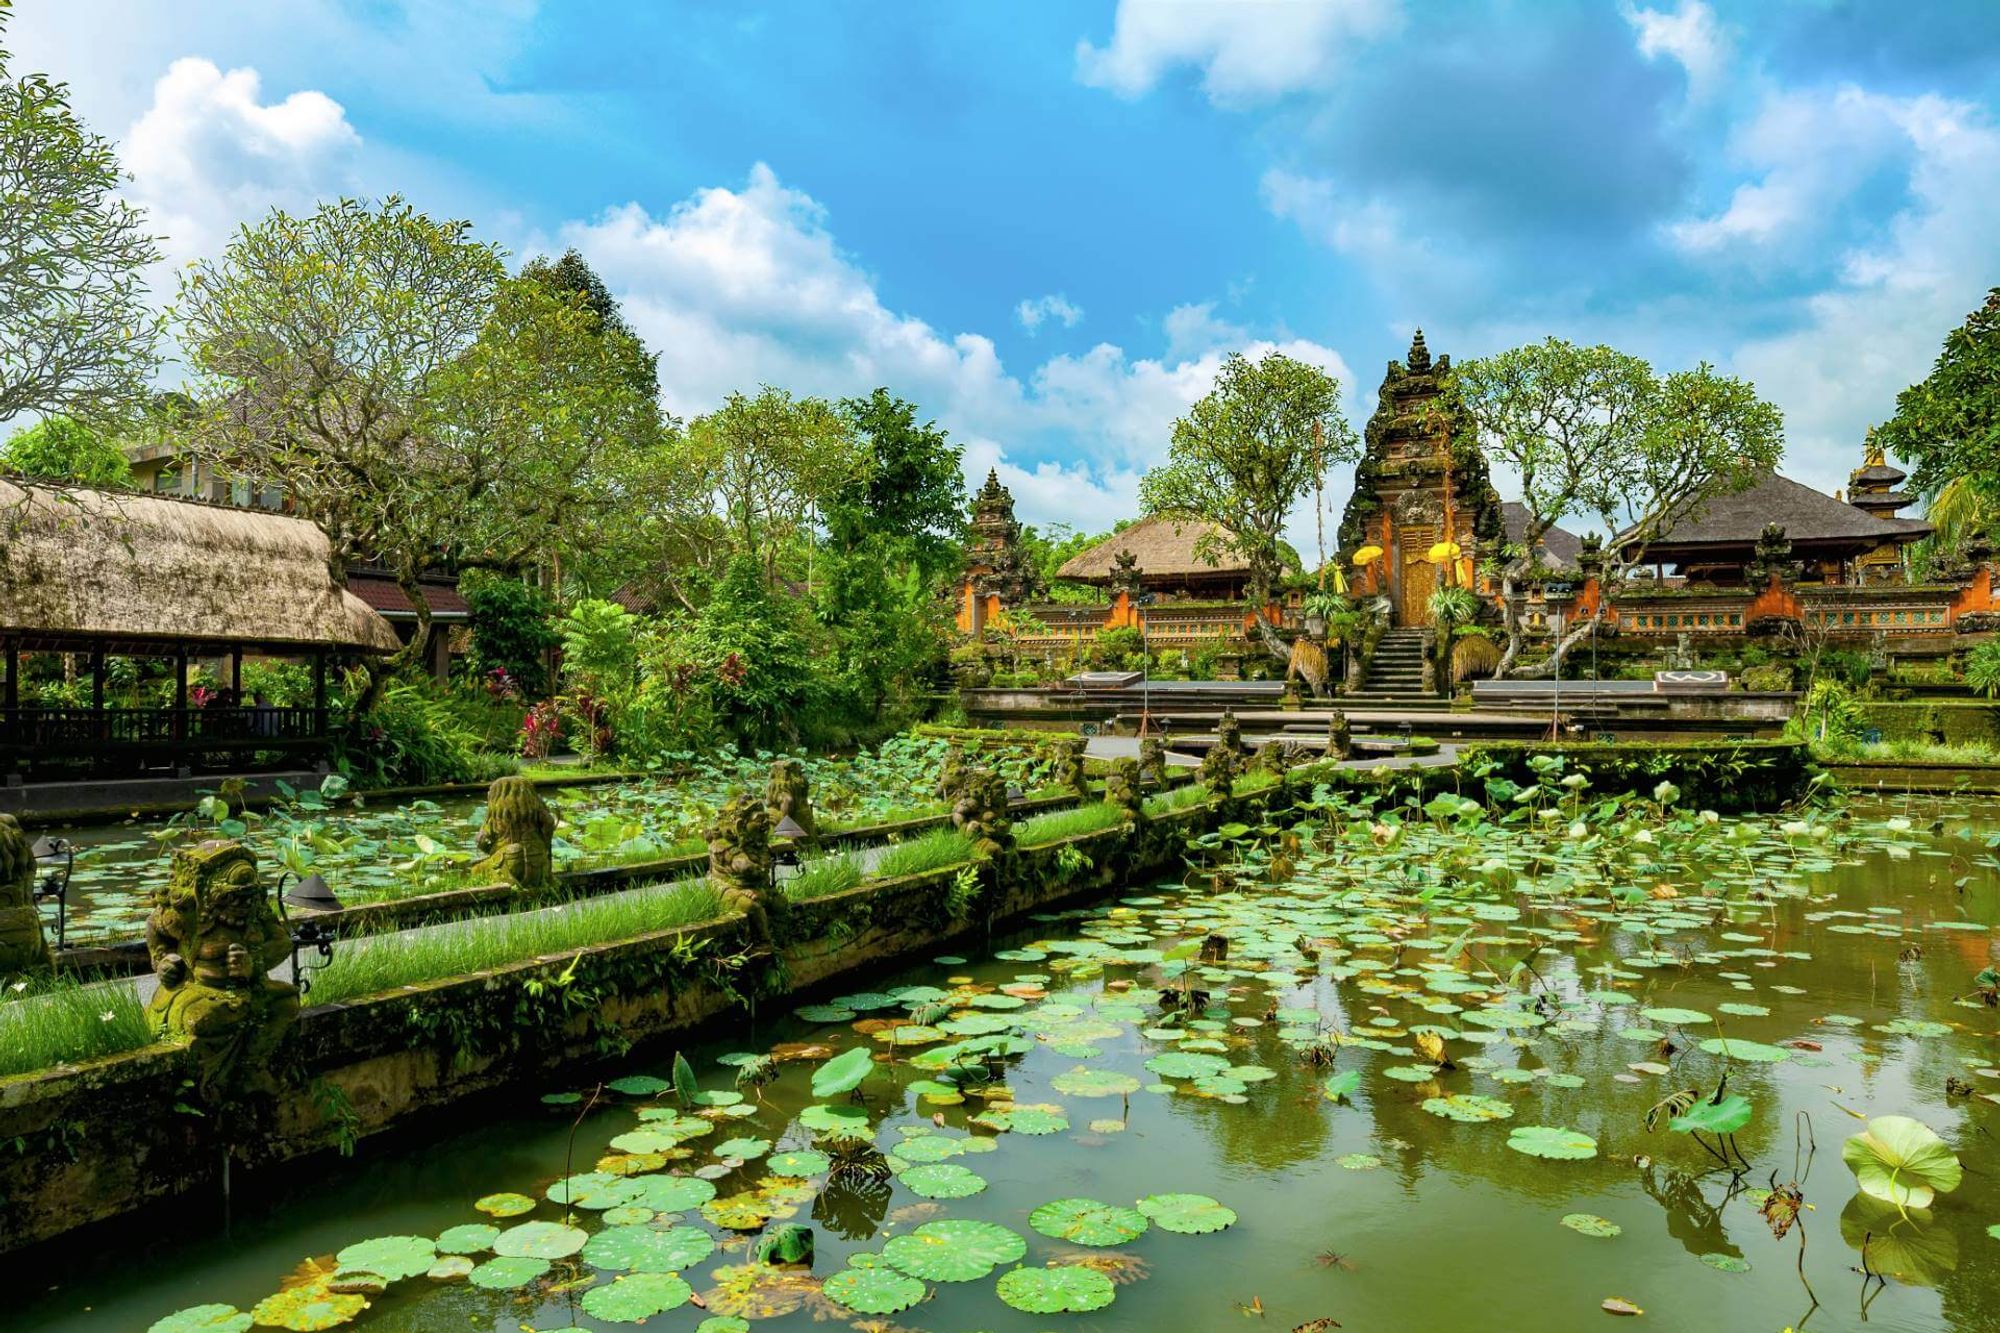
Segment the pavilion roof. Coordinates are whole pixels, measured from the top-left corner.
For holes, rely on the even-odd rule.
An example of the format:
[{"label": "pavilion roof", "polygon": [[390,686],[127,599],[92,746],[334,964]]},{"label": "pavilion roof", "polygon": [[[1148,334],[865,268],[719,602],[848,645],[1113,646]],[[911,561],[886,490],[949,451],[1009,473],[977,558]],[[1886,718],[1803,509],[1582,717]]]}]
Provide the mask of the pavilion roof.
[{"label": "pavilion roof", "polygon": [[[1583,541],[1578,535],[1558,526],[1551,526],[1542,533],[1540,555],[1545,563],[1564,570],[1577,570]],[[1527,506],[1520,501],[1504,501],[1501,508],[1507,544],[1518,545],[1524,541],[1530,516]]]},{"label": "pavilion roof", "polygon": [[1877,517],[1863,509],[1772,472],[1765,474],[1746,490],[1709,498],[1648,545],[1648,553],[1671,559],[1676,552],[1754,546],[1767,524],[1778,524],[1794,546],[1843,546],[1866,548],[1886,543],[1903,544],[1930,534],[1933,526],[1921,520]]},{"label": "pavilion roof", "polygon": [[95,489],[17,477],[0,477],[0,633],[28,648],[154,652],[170,647],[393,652],[400,644],[388,622],[333,579],[330,541],[316,525],[299,518],[154,494]]},{"label": "pavilion roof", "polygon": [[1236,550],[1227,529],[1212,521],[1166,515],[1145,517],[1064,562],[1056,576],[1060,580],[1087,583],[1107,583],[1114,573],[1116,556],[1129,551],[1135,558],[1142,580],[1189,576],[1239,575],[1249,572],[1249,561]]}]

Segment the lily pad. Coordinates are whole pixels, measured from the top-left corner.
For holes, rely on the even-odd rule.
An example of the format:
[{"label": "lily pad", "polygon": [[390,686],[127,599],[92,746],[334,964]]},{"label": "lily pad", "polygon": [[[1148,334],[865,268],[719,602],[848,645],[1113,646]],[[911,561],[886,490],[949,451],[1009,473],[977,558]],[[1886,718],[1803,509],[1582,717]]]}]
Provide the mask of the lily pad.
[{"label": "lily pad", "polygon": [[1582,1160],[1596,1157],[1597,1144],[1594,1139],[1575,1130],[1559,1127],[1530,1125],[1516,1127],[1510,1134],[1507,1145],[1510,1149],[1531,1156],[1554,1160]]},{"label": "lily pad", "polygon": [[568,1257],[581,1251],[589,1239],[589,1234],[578,1228],[555,1222],[530,1222],[517,1225],[499,1234],[493,1242],[494,1253],[502,1257],[523,1257],[551,1260]]},{"label": "lily pad", "polygon": [[638,1178],[639,1192],[631,1202],[663,1213],[678,1213],[702,1206],[715,1198],[717,1191],[712,1182],[692,1176],[668,1175],[650,1175]]},{"label": "lily pad", "polygon": [[253,1326],[252,1315],[227,1304],[212,1303],[187,1308],[164,1317],[150,1326],[146,1333],[244,1333]]},{"label": "lily pad", "polygon": [[1570,1213],[1561,1218],[1561,1225],[1586,1236],[1602,1238],[1611,1238],[1622,1234],[1622,1227],[1600,1216],[1584,1213]]},{"label": "lily pad", "polygon": [[1238,1217],[1233,1210],[1208,1196],[1190,1193],[1164,1193],[1145,1196],[1137,1202],[1138,1210],[1164,1231],[1187,1235],[1206,1234],[1222,1230],[1235,1222]]},{"label": "lily pad", "polygon": [[463,1224],[446,1229],[437,1239],[436,1248],[440,1253],[455,1255],[471,1254],[490,1249],[500,1230],[488,1224]]},{"label": "lily pad", "polygon": [[317,1333],[349,1322],[369,1307],[369,1300],[358,1294],[333,1292],[321,1281],[287,1289],[264,1299],[250,1312],[256,1325],[287,1330],[291,1333]]},{"label": "lily pad", "polygon": [[947,1162],[915,1166],[903,1172],[898,1179],[915,1194],[928,1199],[951,1199],[967,1197],[985,1190],[987,1183],[984,1178],[962,1165]]},{"label": "lily pad", "polygon": [[1703,1039],[1698,1048],[1704,1052],[1750,1063],[1776,1063],[1790,1058],[1790,1052],[1781,1047],[1735,1038],[1718,1038]]},{"label": "lily pad", "polygon": [[581,1252],[585,1262],[598,1269],[652,1273],[680,1272],[707,1259],[715,1248],[713,1238],[699,1227],[679,1226],[660,1229],[644,1225],[609,1227],[591,1236]]},{"label": "lily pad", "polygon": [[1962,1169],[1956,1156],[1938,1135],[1920,1122],[1905,1116],[1893,1115],[1871,1119],[1865,1132],[1849,1137],[1842,1147],[1842,1159],[1855,1174],[1860,1188],[1867,1195],[1904,1208],[1927,1208],[1937,1194],[1953,1192],[1962,1181]]},{"label": "lily pad", "polygon": [[504,1218],[518,1216],[532,1211],[538,1205],[533,1198],[519,1193],[505,1192],[484,1196],[474,1203],[474,1208],[491,1216]]},{"label": "lily pad", "polygon": [[1029,1225],[1043,1235],[1089,1247],[1107,1247],[1126,1243],[1143,1234],[1149,1226],[1147,1215],[1137,1210],[1085,1198],[1063,1198],[1042,1205],[1029,1214]]},{"label": "lily pad", "polygon": [[370,1271],[391,1282],[417,1276],[427,1271],[436,1260],[436,1245],[429,1237],[399,1235],[375,1238],[344,1247],[335,1257],[338,1268]]},{"label": "lily pad", "polygon": [[632,1097],[651,1097],[673,1089],[673,1084],[665,1079],[649,1075],[631,1075],[610,1081],[605,1085],[608,1090]]},{"label": "lily pad", "polygon": [[873,1055],[866,1047],[855,1047],[829,1060],[814,1071],[811,1084],[812,1097],[822,1100],[848,1093],[860,1087],[873,1068]]},{"label": "lily pad", "polygon": [[1026,1254],[1026,1241],[1012,1230],[994,1223],[968,1219],[944,1219],[921,1224],[911,1234],[889,1238],[882,1247],[885,1261],[914,1278],[937,1282],[970,1281],[984,1278],[998,1265],[1017,1262]]},{"label": "lily pad", "polygon": [[1065,1265],[1042,1268],[1018,1267],[1002,1275],[997,1285],[997,1292],[1001,1300],[1012,1308],[1030,1313],[1089,1312],[1107,1307],[1115,1297],[1115,1290],[1110,1278],[1092,1268]]},{"label": "lily pad", "polygon": [[813,1149],[803,1149],[774,1154],[766,1161],[765,1166],[774,1175],[782,1177],[807,1178],[822,1174],[829,1170],[832,1161],[827,1154]]},{"label": "lily pad", "polygon": [[1427,1098],[1422,1104],[1422,1109],[1431,1114],[1462,1123],[1477,1123],[1509,1118],[1513,1115],[1513,1105],[1502,1100],[1477,1094],[1451,1094],[1444,1097]]},{"label": "lily pad", "polygon": [[693,1294],[689,1285],[674,1273],[641,1272],[619,1277],[611,1283],[586,1291],[580,1300],[586,1314],[612,1323],[638,1323],[686,1303]]},{"label": "lily pad", "polygon": [[1140,1090],[1141,1084],[1137,1078],[1114,1071],[1080,1066],[1054,1077],[1050,1085],[1057,1091],[1071,1096],[1086,1097],[1128,1096]]},{"label": "lily pad", "polygon": [[484,1289],[501,1290],[517,1288],[537,1280],[550,1270],[548,1260],[522,1256],[503,1256],[482,1263],[469,1274],[470,1284]]},{"label": "lily pad", "polygon": [[[889,1315],[909,1309],[924,1299],[927,1290],[923,1282],[884,1264],[865,1267],[850,1267],[830,1276],[823,1285],[822,1294],[837,1304],[864,1314]],[[858,1258],[874,1258],[878,1256],[854,1256]]]}]

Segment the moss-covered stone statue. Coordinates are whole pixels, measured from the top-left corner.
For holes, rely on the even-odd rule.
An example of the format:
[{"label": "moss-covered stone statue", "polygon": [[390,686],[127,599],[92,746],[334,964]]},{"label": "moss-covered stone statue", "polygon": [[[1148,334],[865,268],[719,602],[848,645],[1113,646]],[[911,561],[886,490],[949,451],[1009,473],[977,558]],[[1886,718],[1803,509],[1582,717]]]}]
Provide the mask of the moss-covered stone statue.
[{"label": "moss-covered stone statue", "polygon": [[1257,751],[1256,766],[1259,770],[1282,778],[1291,766],[1291,752],[1287,743],[1281,740],[1271,740],[1264,745]]},{"label": "moss-covered stone statue", "polygon": [[774,887],[771,842],[772,815],[762,800],[740,793],[730,798],[707,831],[710,882],[720,894],[725,910],[744,914],[753,938],[760,943],[770,943],[786,916],[787,899]]},{"label": "moss-covered stone statue", "polygon": [[148,1021],[160,1037],[190,1037],[203,1093],[211,1098],[277,1090],[269,1058],[300,1009],[297,987],[267,975],[290,957],[290,938],[271,901],[251,852],[235,840],[214,840],[175,850],[167,882],[156,890],[145,932],[148,951],[159,984],[147,1006]]},{"label": "moss-covered stone statue", "polygon": [[1205,752],[1198,773],[1198,779],[1212,796],[1227,797],[1232,795],[1237,768],[1236,758],[1229,749],[1219,743],[1212,746]]},{"label": "moss-covered stone statue", "polygon": [[1226,708],[1217,724],[1217,748],[1224,749],[1233,759],[1239,759],[1246,754],[1240,723],[1235,717],[1232,710]]},{"label": "moss-covered stone statue", "polygon": [[1131,757],[1122,757],[1113,760],[1105,785],[1105,800],[1121,810],[1126,820],[1136,823],[1144,818],[1139,761]]},{"label": "moss-covered stone statue", "polygon": [[1141,738],[1139,744],[1138,768],[1142,779],[1162,788],[1166,787],[1168,773],[1165,746],[1161,738],[1149,735]]},{"label": "moss-covered stone statue", "polygon": [[489,788],[485,818],[478,833],[476,846],[488,856],[472,868],[475,873],[498,875],[521,887],[544,888],[554,882],[552,840],[557,821],[532,780],[515,774],[497,778]]},{"label": "moss-covered stone statue", "polygon": [[0,814],[0,978],[49,967],[51,959],[34,896],[37,867],[31,843],[13,815]]},{"label": "moss-covered stone statue", "polygon": [[1058,744],[1056,754],[1056,783],[1082,797],[1090,794],[1086,773],[1085,756],[1087,743],[1082,736],[1065,739]]},{"label": "moss-covered stone statue", "polygon": [[1352,734],[1350,724],[1344,711],[1336,709],[1331,711],[1329,718],[1326,755],[1331,758],[1344,760],[1350,757],[1352,752]]},{"label": "moss-covered stone statue", "polygon": [[780,758],[772,762],[766,788],[764,800],[774,828],[788,817],[805,832],[797,841],[808,845],[817,841],[817,830],[810,799],[808,780],[802,763],[794,758]]},{"label": "moss-covered stone statue", "polygon": [[990,857],[1007,851],[1013,844],[1008,806],[1007,785],[1002,774],[986,767],[966,767],[959,772],[956,788],[950,795],[952,825],[970,839],[976,856]]},{"label": "moss-covered stone statue", "polygon": [[955,742],[948,745],[941,764],[937,791],[940,796],[949,799],[958,786],[960,778],[967,766],[965,751],[961,745]]}]

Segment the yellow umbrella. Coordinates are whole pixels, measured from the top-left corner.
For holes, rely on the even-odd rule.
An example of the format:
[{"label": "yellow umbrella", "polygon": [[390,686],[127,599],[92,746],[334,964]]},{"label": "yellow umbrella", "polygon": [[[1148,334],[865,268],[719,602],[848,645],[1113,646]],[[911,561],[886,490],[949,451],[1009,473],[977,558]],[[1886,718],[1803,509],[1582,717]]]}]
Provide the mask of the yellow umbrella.
[{"label": "yellow umbrella", "polygon": [[1458,543],[1446,540],[1433,544],[1428,553],[1428,561],[1436,565],[1441,565],[1459,558],[1463,551]]},{"label": "yellow umbrella", "polygon": [[1379,546],[1371,544],[1357,550],[1352,558],[1353,567],[1361,568],[1371,564],[1383,557],[1385,551]]}]

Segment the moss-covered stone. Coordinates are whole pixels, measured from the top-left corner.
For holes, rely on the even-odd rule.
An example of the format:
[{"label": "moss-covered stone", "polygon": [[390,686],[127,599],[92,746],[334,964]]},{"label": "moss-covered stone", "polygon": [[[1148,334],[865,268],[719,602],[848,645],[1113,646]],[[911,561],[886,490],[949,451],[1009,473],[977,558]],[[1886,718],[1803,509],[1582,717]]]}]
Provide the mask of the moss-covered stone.
[{"label": "moss-covered stone", "polygon": [[523,888],[544,888],[554,881],[552,841],[557,820],[532,780],[515,774],[497,778],[489,788],[485,818],[477,836],[478,849],[490,854],[472,868],[474,874],[493,874]]},{"label": "moss-covered stone", "polygon": [[37,865],[31,844],[12,815],[0,814],[0,976],[43,970],[50,966],[50,955],[34,898]]}]

